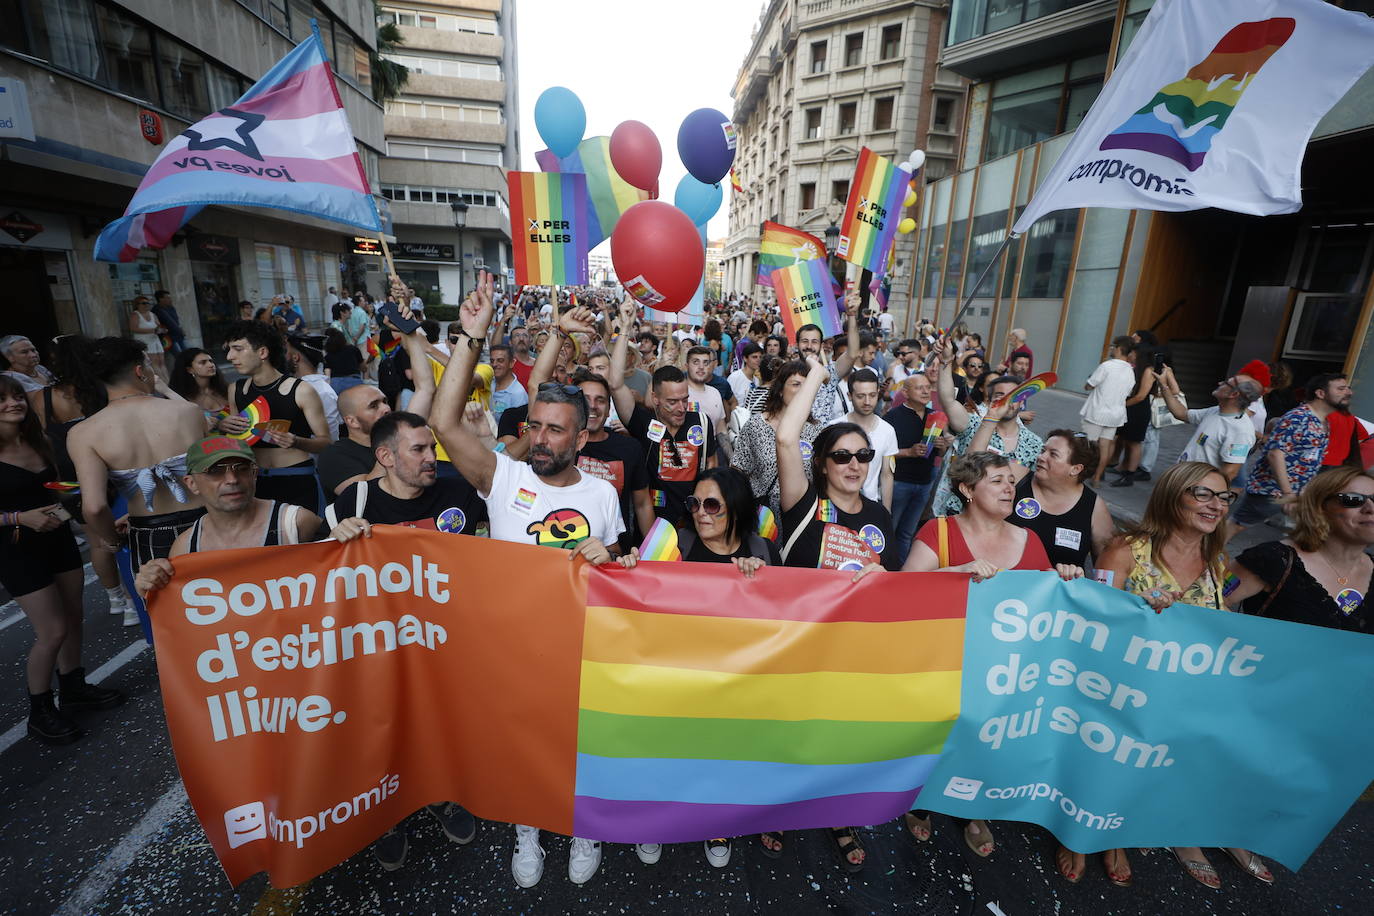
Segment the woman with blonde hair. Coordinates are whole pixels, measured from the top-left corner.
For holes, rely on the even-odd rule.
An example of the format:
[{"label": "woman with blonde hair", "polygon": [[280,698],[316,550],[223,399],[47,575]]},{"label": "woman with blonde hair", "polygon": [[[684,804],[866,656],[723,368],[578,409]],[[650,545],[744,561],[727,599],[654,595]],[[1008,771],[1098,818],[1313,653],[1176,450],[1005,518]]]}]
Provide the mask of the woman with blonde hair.
[{"label": "woman with blonde hair", "polygon": [[[1224,549],[1226,512],[1238,495],[1228,488],[1228,480],[1212,465],[1200,462],[1180,462],[1158,477],[1141,521],[1117,540],[1103,553],[1097,568],[1106,583],[1141,597],[1157,614],[1176,601],[1219,611],[1227,609],[1224,588],[1228,573]],[[1189,875],[1209,888],[1218,889],[1222,885],[1216,871],[1198,847],[1175,847],[1172,851]],[[1113,885],[1128,886],[1132,878],[1124,849],[1113,849],[1103,852],[1104,866]],[[1274,879],[1259,857],[1241,848],[1225,849],[1243,870],[1267,884]],[[1084,855],[1060,847],[1057,856],[1059,871],[1067,880],[1077,883],[1085,868]]]},{"label": "woman with blonde hair", "polygon": [[1291,512],[1296,526],[1288,538],[1254,546],[1241,553],[1233,566],[1241,584],[1227,598],[1233,606],[1241,606],[1246,613],[1313,625],[1360,632],[1371,632],[1371,612],[1366,600],[1374,589],[1374,563],[1365,551],[1374,543],[1374,474],[1344,465],[1317,475],[1302,491]]}]

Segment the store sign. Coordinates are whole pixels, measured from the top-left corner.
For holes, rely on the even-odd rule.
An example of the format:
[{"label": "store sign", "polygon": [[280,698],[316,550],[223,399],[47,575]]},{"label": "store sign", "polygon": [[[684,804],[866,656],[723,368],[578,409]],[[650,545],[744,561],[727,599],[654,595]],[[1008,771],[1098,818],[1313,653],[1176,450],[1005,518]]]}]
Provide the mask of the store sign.
[{"label": "store sign", "polygon": [[27,242],[44,231],[44,226],[38,223],[17,211],[12,211],[5,216],[0,218],[0,229],[22,242]]},{"label": "store sign", "polygon": [[139,111],[139,122],[142,135],[150,144],[161,146],[164,138],[162,120],[159,114],[150,110],[142,108]]},{"label": "store sign", "polygon": [[0,138],[22,139],[31,141],[35,139],[33,124],[27,100],[26,88],[23,82],[17,79],[6,77],[0,79]]},{"label": "store sign", "polygon": [[353,242],[352,253],[356,255],[361,255],[380,256],[382,253],[381,243],[379,239],[368,237],[353,237]]},{"label": "store sign", "polygon": [[455,261],[455,250],[454,245],[429,243],[412,243],[398,242],[395,247],[395,254],[398,259],[410,260]]},{"label": "store sign", "polygon": [[205,234],[193,234],[188,237],[186,242],[189,260],[229,264],[240,264],[240,258],[238,241],[234,238]]}]

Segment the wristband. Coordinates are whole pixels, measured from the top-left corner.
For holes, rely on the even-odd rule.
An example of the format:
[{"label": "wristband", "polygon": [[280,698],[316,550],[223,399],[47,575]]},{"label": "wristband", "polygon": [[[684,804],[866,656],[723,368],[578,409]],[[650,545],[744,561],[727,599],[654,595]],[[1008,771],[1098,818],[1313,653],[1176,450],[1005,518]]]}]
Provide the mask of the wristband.
[{"label": "wristband", "polygon": [[504,453],[507,447],[506,443],[498,441],[493,449],[494,453]]}]

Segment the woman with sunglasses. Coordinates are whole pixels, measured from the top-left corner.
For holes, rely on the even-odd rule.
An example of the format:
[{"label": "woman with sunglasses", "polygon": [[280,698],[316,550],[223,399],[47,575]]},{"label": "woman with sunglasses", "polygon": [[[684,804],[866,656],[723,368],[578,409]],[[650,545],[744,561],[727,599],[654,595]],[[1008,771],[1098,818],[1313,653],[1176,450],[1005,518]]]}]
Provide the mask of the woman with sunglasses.
[{"label": "woman with sunglasses", "polygon": [[[776,452],[781,498],[782,557],[785,566],[808,568],[829,568],[853,573],[854,582],[873,572],[882,570],[884,562],[896,554],[890,513],[882,504],[864,497],[862,488],[875,453],[863,428],[847,421],[822,428],[813,443],[808,481],[801,449],[803,430],[820,387],[829,380],[829,370],[812,356],[807,356],[808,372],[801,386],[783,412],[776,431]],[[862,870],[866,853],[854,827],[834,827],[829,832],[842,868],[851,873]],[[782,833],[767,833],[760,837],[765,853],[774,856],[782,851]]]},{"label": "woman with sunglasses", "polygon": [[1241,583],[1227,599],[1233,607],[1240,605],[1246,613],[1356,632],[1370,632],[1374,627],[1374,609],[1366,600],[1374,589],[1374,565],[1366,551],[1374,542],[1374,476],[1355,467],[1344,466],[1318,474],[1303,490],[1293,508],[1294,530],[1287,538],[1254,546],[1242,552],[1232,566]]},{"label": "woman with sunglasses", "polygon": [[[1176,601],[1205,608],[1227,610],[1222,587],[1228,575],[1224,548],[1226,537],[1224,523],[1228,507],[1237,496],[1222,473],[1210,464],[1184,460],[1168,469],[1156,482],[1141,521],[1114,542],[1103,554],[1098,565],[1100,580],[1140,597],[1157,613]],[[1198,847],[1176,847],[1171,850],[1189,875],[1209,888],[1218,889],[1222,885],[1216,871]],[[1130,886],[1132,877],[1124,849],[1109,849],[1102,856],[1110,882],[1118,886]],[[1241,848],[1225,849],[1243,870],[1267,884],[1274,879],[1259,857]],[[1059,871],[1070,882],[1081,880],[1085,867],[1085,857],[1061,846],[1056,857]]]}]

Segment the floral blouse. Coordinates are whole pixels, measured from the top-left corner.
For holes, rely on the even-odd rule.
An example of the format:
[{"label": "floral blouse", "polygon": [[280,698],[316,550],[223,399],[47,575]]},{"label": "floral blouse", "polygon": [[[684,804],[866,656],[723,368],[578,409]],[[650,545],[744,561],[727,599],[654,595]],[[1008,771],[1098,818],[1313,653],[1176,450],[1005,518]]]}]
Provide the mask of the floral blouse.
[{"label": "floral blouse", "polygon": [[1177,592],[1182,591],[1181,603],[1212,609],[1225,610],[1223,590],[1227,572],[1224,558],[1220,558],[1209,565],[1199,577],[1185,588],[1181,588],[1165,565],[1154,563],[1152,543],[1147,539],[1129,541],[1133,562],[1125,584],[1125,590],[1133,594],[1143,596],[1155,589]]}]

